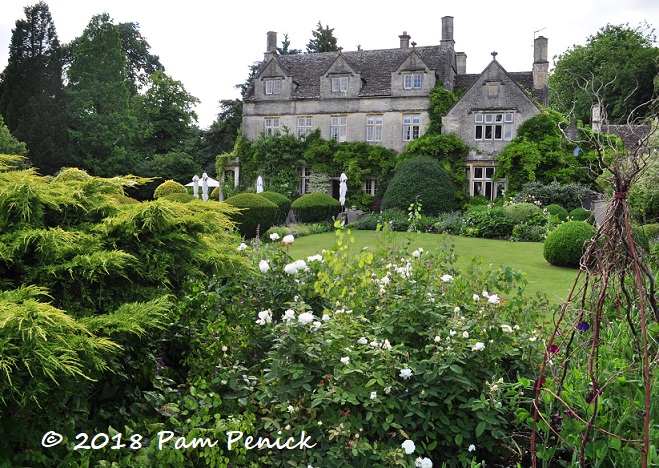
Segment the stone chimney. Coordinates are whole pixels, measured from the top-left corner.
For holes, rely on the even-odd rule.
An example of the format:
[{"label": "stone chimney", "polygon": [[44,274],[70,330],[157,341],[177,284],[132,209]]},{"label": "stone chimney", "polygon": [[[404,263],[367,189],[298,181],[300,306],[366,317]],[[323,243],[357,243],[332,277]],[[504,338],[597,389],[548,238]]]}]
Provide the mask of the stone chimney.
[{"label": "stone chimney", "polygon": [[453,48],[455,43],[453,36],[453,16],[446,16],[441,19],[442,23],[442,38],[440,44],[441,49],[449,48]]},{"label": "stone chimney", "polygon": [[533,74],[533,83],[534,89],[544,89],[548,84],[548,72],[549,68],[548,55],[548,39],[542,36],[540,36],[534,39],[534,51]]},{"label": "stone chimney", "polygon": [[466,61],[467,57],[466,53],[462,52],[456,52],[456,70],[458,75],[462,75],[466,74]]},{"label": "stone chimney", "polygon": [[409,43],[411,36],[407,34],[407,31],[404,31],[402,35],[399,35],[400,41],[400,48],[402,49],[409,48]]},{"label": "stone chimney", "polygon": [[269,31],[267,34],[267,46],[266,51],[264,54],[264,61],[268,61],[276,52],[277,48],[277,32]]}]

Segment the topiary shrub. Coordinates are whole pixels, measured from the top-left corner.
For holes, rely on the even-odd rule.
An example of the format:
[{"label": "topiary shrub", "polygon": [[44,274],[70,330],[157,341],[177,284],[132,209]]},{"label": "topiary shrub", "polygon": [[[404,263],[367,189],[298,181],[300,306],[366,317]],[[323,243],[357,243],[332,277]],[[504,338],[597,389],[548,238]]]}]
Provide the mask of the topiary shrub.
[{"label": "topiary shrub", "polygon": [[263,197],[264,197],[278,206],[279,210],[278,217],[276,221],[277,224],[283,224],[286,220],[289,212],[291,208],[292,201],[288,198],[280,193],[269,191],[265,191],[258,194]]},{"label": "topiary shrub", "polygon": [[397,208],[406,212],[419,194],[422,205],[421,212],[426,215],[436,216],[441,213],[451,212],[454,207],[455,187],[450,176],[438,161],[428,156],[417,156],[401,163],[393,178],[389,183],[381,205],[382,210]]},{"label": "topiary shrub", "polygon": [[77,181],[83,182],[92,178],[86,171],[76,168],[64,168],[59,171],[53,179],[54,182],[58,182]]},{"label": "topiary shrub", "polygon": [[557,204],[551,204],[545,207],[545,208],[550,215],[555,216],[560,220],[563,221],[567,220],[568,214],[569,214],[567,210],[562,206]]},{"label": "topiary shrub", "polygon": [[[538,206],[532,203],[515,203],[504,207],[504,216],[516,225],[522,223],[526,223],[536,218],[543,217],[543,210]],[[536,222],[531,224],[537,224]]]},{"label": "topiary shrub", "polygon": [[341,207],[340,202],[327,194],[319,192],[315,192],[304,195],[292,202],[291,206],[297,222],[308,223],[332,220],[339,214]]},{"label": "topiary shrub", "polygon": [[246,238],[252,238],[256,237],[258,227],[258,232],[262,235],[274,225],[278,215],[278,208],[276,204],[261,196],[254,193],[241,193],[225,199],[225,203],[244,210],[231,216],[231,220],[237,223],[240,234]]},{"label": "topiary shrub", "polygon": [[568,216],[573,220],[578,221],[584,221],[588,222],[592,225],[594,222],[594,218],[589,210],[582,207],[578,207],[569,212]]},{"label": "topiary shrub", "polygon": [[589,224],[583,221],[570,221],[562,224],[548,234],[545,240],[543,248],[543,255],[546,260],[553,265],[571,267],[578,267],[582,256],[588,243],[593,237],[595,233],[595,228]]},{"label": "topiary shrub", "polygon": [[155,190],[153,196],[155,200],[161,197],[175,193],[187,193],[187,190],[184,185],[175,181],[171,180],[167,180],[158,186]]}]

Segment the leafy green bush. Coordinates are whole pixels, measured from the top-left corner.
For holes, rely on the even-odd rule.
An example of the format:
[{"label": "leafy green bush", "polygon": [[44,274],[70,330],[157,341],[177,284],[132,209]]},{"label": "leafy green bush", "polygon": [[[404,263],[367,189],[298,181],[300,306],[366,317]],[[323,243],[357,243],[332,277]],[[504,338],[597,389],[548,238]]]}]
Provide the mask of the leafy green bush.
[{"label": "leafy green bush", "polygon": [[543,257],[550,263],[557,266],[578,267],[582,256],[588,243],[593,237],[595,233],[595,228],[589,224],[583,221],[569,221],[560,225],[546,236],[543,248]]},{"label": "leafy green bush", "polygon": [[594,221],[594,217],[590,211],[582,207],[577,207],[569,212],[568,216],[573,220],[578,221],[586,221],[593,225]]},{"label": "leafy green bush", "polygon": [[515,224],[506,216],[504,207],[495,207],[485,210],[471,210],[466,213],[464,217],[464,222],[460,234],[469,237],[476,237],[500,239],[508,238],[512,235],[512,231]]},{"label": "leafy green bush", "polygon": [[257,231],[262,234],[272,227],[275,223],[279,214],[279,210],[276,204],[263,197],[254,193],[243,193],[227,198],[224,203],[243,210],[234,214],[231,219],[238,225],[238,229],[241,235],[248,239],[256,237]]},{"label": "leafy green bush", "polygon": [[456,211],[456,212],[440,214],[437,220],[433,226],[433,232],[440,234],[445,233],[455,235],[459,235],[461,231],[464,222],[462,213]]},{"label": "leafy green bush", "polygon": [[77,168],[64,168],[57,173],[53,179],[55,182],[78,181],[83,182],[88,180],[92,177],[85,171]]},{"label": "leafy green bush", "polygon": [[584,201],[594,193],[586,186],[578,184],[561,184],[555,181],[545,185],[539,182],[531,182],[524,185],[522,190],[518,192],[515,198],[515,202],[532,202],[539,201],[544,206],[554,204],[558,204],[564,207],[569,211],[582,206]]},{"label": "leafy green bush", "polygon": [[556,204],[551,204],[547,206],[546,205],[545,209],[549,214],[556,217],[561,221],[567,220],[568,215],[568,211],[563,206]]},{"label": "leafy green bush", "polygon": [[278,224],[283,224],[286,220],[289,212],[291,208],[292,201],[280,193],[268,191],[265,191],[258,194],[263,197],[264,197],[277,205],[279,210],[278,215],[276,222]]},{"label": "leafy green bush", "polygon": [[314,192],[309,194],[304,195],[292,202],[291,207],[297,221],[303,223],[308,223],[332,220],[339,214],[341,207],[340,202],[327,194],[319,192]]},{"label": "leafy green bush", "polygon": [[504,211],[505,216],[516,225],[523,223],[527,223],[532,219],[543,218],[543,209],[532,203],[515,203],[510,205],[505,206]]},{"label": "leafy green bush", "polygon": [[155,200],[166,195],[170,195],[174,193],[181,193],[186,194],[187,190],[184,185],[172,180],[167,180],[158,186],[155,190],[153,196]]},{"label": "leafy green bush", "polygon": [[659,238],[659,223],[653,223],[649,224],[646,224],[642,226],[642,228],[649,241],[653,242],[652,241],[656,242]]},{"label": "leafy green bush", "polygon": [[421,212],[426,215],[435,215],[452,211],[454,206],[455,187],[451,178],[439,162],[429,156],[418,156],[402,162],[388,186],[381,205],[382,210],[397,208],[406,211],[419,195],[423,203]]},{"label": "leafy green bush", "polygon": [[511,240],[526,242],[542,242],[545,240],[547,233],[547,227],[543,225],[524,223],[514,225],[512,232]]}]

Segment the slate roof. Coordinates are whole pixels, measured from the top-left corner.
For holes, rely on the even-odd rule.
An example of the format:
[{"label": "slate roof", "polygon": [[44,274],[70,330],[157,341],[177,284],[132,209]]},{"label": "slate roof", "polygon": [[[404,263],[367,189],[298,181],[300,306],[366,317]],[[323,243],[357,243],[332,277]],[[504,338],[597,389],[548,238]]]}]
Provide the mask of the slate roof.
[{"label": "slate roof", "polygon": [[[526,91],[531,93],[532,97],[541,104],[546,102],[546,98],[547,90],[538,90],[533,88],[533,74],[532,70],[527,72],[506,72],[510,78]],[[457,75],[455,81],[455,88],[469,89],[477,80],[482,75],[480,74],[473,74]]]},{"label": "slate roof", "polygon": [[627,149],[632,151],[636,149],[647,145],[647,138],[651,133],[651,129],[650,125],[610,125],[602,125],[601,132],[609,134],[614,134],[620,138]]},{"label": "slate roof", "polygon": [[[320,98],[320,77],[325,73],[341,54],[345,60],[356,73],[360,74],[363,82],[359,97],[368,97],[387,96],[391,95],[391,73],[399,68],[412,51],[416,50],[427,67],[435,72],[441,81],[444,81],[443,73],[446,68],[446,51],[437,46],[423,47],[315,53],[291,55],[276,55],[275,59],[294,81],[298,85],[292,95],[292,99]],[[253,99],[253,84],[245,95],[245,100]],[[268,64],[263,61],[256,75],[257,79]]]}]

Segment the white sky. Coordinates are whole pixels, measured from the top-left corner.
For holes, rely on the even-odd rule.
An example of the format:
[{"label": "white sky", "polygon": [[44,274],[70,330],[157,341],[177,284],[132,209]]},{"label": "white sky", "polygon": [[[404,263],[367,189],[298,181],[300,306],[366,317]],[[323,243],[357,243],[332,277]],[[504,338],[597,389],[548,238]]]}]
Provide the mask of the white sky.
[{"label": "white sky", "polygon": [[[197,110],[200,127],[207,128],[217,117],[220,100],[241,97],[233,85],[245,82],[251,64],[263,58],[267,31],[278,31],[278,47],[286,32],[293,47],[304,51],[318,22],[333,29],[339,46],[346,50],[394,48],[399,46],[399,36],[405,30],[419,46],[438,45],[441,38],[441,16],[453,16],[456,50],[467,53],[467,73],[480,73],[492,58],[491,51],[498,52],[497,59],[507,71],[529,71],[532,65],[534,32],[549,39],[549,60],[576,44],[582,44],[606,24],[637,26],[644,21],[659,28],[659,0],[557,0],[542,2],[511,0],[501,3],[478,0],[459,1],[421,0],[406,3],[388,2],[299,3],[256,0],[241,2],[194,0],[179,2],[156,0],[47,0],[60,42],[66,43],[81,35],[93,15],[107,12],[116,23],[135,22],[170,76],[182,82],[188,92],[201,100]],[[25,18],[23,7],[36,4],[38,0],[1,0],[0,5],[0,71],[6,67],[11,36],[16,20]]]}]

